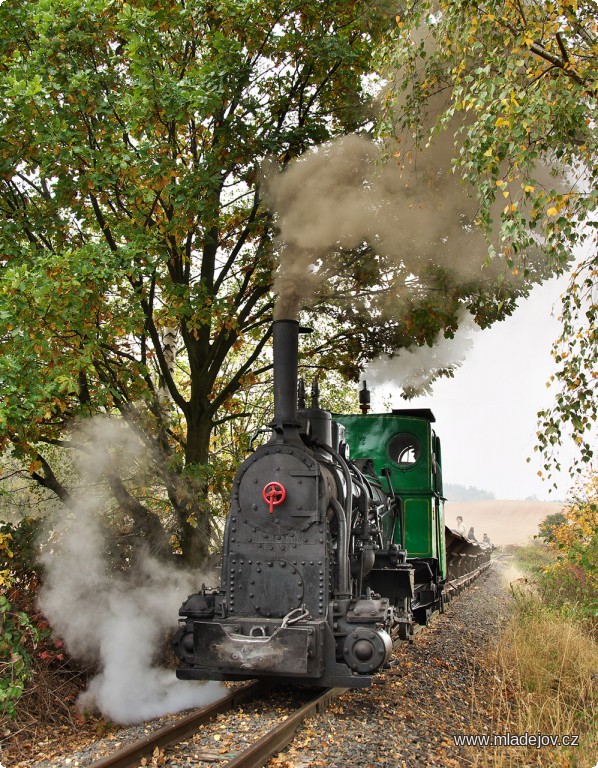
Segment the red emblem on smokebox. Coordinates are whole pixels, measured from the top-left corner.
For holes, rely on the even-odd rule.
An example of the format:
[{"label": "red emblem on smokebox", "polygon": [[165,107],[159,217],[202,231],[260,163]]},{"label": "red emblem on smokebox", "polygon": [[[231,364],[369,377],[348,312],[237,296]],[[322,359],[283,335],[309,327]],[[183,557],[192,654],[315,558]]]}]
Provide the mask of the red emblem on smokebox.
[{"label": "red emblem on smokebox", "polygon": [[273,514],[274,507],[282,503],[286,497],[286,489],[281,483],[274,481],[269,483],[263,488],[262,495],[264,500],[269,506],[269,512]]}]

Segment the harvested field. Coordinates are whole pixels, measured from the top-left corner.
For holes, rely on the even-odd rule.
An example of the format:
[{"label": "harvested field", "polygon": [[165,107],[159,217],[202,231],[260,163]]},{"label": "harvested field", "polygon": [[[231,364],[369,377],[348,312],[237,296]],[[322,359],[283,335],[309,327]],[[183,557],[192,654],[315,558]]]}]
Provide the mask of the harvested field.
[{"label": "harvested field", "polygon": [[564,503],[558,502],[499,500],[482,500],[465,502],[447,502],[445,509],[446,515],[446,522],[449,527],[456,527],[456,516],[462,515],[467,532],[472,525],[478,540],[482,539],[483,534],[487,533],[495,545],[525,544],[532,537],[538,533],[538,524],[549,515],[563,511]]}]

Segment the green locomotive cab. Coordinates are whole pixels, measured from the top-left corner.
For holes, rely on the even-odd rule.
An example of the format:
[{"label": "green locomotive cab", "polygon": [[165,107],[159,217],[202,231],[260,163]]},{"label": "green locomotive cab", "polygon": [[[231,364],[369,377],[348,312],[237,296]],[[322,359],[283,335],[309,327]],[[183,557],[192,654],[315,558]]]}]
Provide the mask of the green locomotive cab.
[{"label": "green locomotive cab", "polygon": [[[335,415],[333,419],[344,426],[352,461],[365,467],[370,466],[377,477],[386,479],[388,486],[385,490],[398,500],[400,513],[396,518],[385,520],[384,540],[393,542],[407,552],[407,562],[414,567],[414,584],[413,616],[420,623],[425,623],[432,612],[442,607],[442,586],[446,578],[444,503],[442,483],[442,461],[440,440],[433,430],[434,417],[430,409],[399,409],[386,414]],[[384,581],[385,570],[381,562],[382,568],[374,567],[369,578],[374,589]]]}]

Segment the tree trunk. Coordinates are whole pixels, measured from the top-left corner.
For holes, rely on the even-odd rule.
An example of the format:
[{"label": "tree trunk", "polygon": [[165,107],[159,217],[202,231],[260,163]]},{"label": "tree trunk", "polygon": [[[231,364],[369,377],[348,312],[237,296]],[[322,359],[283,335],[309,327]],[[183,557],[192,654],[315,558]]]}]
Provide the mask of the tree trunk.
[{"label": "tree trunk", "polygon": [[181,545],[183,562],[190,567],[202,568],[207,565],[209,550],[210,524],[209,509],[196,503],[190,505],[191,509],[187,508],[188,513],[185,518],[181,520]]},{"label": "tree trunk", "polygon": [[212,427],[211,418],[205,407],[192,412],[189,417],[186,450],[186,468],[190,470],[197,468],[197,473],[186,482],[186,497],[180,506],[179,515],[182,554],[184,563],[193,567],[202,567],[206,565],[208,557],[211,525],[209,504],[207,500],[207,479],[201,468],[208,463],[210,438]]}]

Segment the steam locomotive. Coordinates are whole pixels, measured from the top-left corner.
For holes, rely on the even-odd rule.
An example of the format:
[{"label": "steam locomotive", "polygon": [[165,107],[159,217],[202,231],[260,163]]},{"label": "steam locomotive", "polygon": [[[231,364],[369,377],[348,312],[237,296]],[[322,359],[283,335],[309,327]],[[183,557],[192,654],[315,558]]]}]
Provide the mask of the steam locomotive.
[{"label": "steam locomotive", "polygon": [[305,386],[298,379],[298,336],[302,330],[295,320],[281,320],[274,322],[274,415],[269,442],[257,448],[242,464],[235,477],[225,531],[220,588],[191,594],[180,609],[181,625],[174,639],[174,650],[181,662],[176,675],[181,679],[240,680],[259,677],[324,687],[360,687],[369,685],[374,673],[388,663],[395,639],[412,639],[416,622],[422,624],[489,564],[490,548],[473,543],[445,527],[444,520],[440,440],[431,428],[435,418],[429,409],[402,409],[379,415],[369,414],[369,394],[364,386],[360,393],[361,415],[334,415],[319,406],[317,382],[312,388],[310,407],[306,407]]}]

